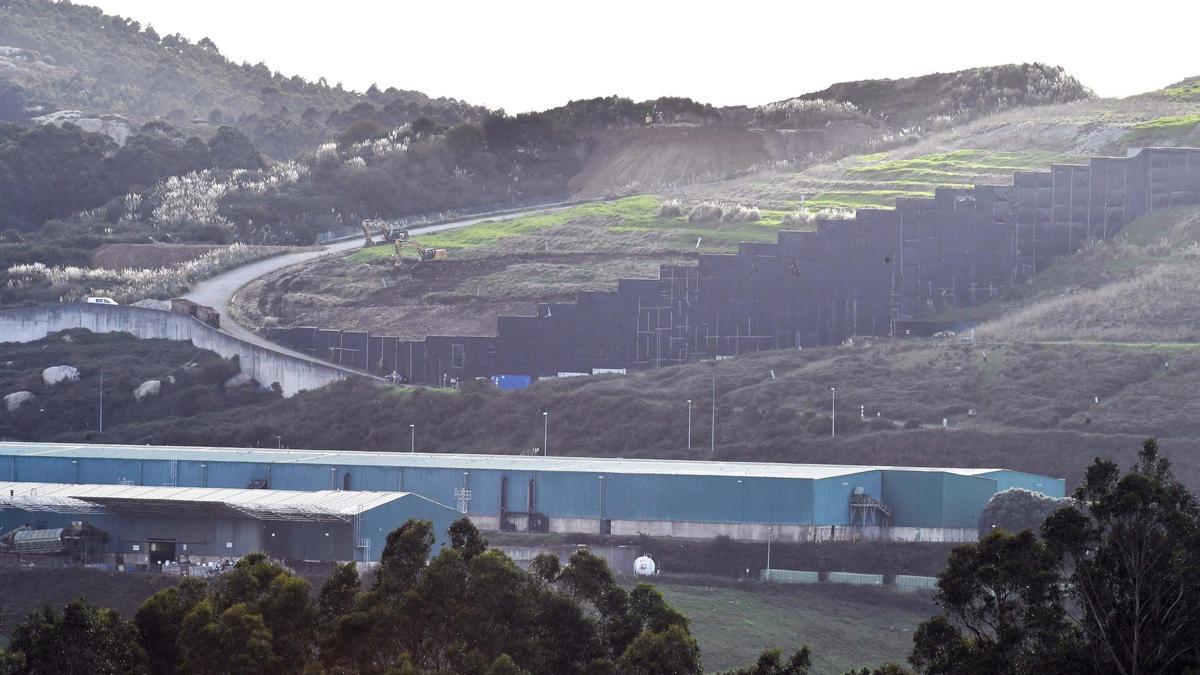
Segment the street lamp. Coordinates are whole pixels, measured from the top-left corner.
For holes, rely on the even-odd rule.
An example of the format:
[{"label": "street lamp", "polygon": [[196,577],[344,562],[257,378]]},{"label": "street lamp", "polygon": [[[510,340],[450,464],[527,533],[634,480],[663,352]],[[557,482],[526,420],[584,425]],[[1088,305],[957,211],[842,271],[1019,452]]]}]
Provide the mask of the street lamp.
[{"label": "street lamp", "polygon": [[544,431],[543,452],[543,456],[548,456],[548,411],[543,411],[542,414],[544,422]]},{"label": "street lamp", "polygon": [[687,400],[688,412],[688,424],[687,447],[688,451],[692,449],[692,407],[693,401],[691,399]]},{"label": "street lamp", "polygon": [[415,424],[410,424],[410,453],[415,453]]},{"label": "street lamp", "polygon": [[830,387],[832,403],[831,422],[831,437],[836,437],[836,387]]}]

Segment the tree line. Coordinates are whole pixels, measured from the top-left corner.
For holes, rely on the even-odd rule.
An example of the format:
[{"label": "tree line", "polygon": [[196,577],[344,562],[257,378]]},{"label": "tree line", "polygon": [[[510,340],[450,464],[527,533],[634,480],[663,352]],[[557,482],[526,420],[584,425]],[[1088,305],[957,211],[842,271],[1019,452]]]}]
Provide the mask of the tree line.
[{"label": "tree line", "polygon": [[[7,649],[0,653],[0,673],[478,673],[486,675],[572,673],[686,674],[702,672],[700,652],[686,619],[649,584],[622,587],[602,559],[582,549],[563,566],[555,555],[542,554],[524,571],[488,543],[465,517],[450,526],[447,545],[434,555],[435,534],[429,521],[411,520],[390,534],[373,579],[364,585],[354,564],[339,565],[315,595],[308,582],[260,554],[248,555],[211,584],[191,577],[150,597],[131,620],[76,599],[60,613],[46,607],[16,626]],[[1027,529],[1015,535],[999,530],[954,550],[934,596],[942,611],[918,627],[909,661],[917,672],[940,675],[988,673],[1037,675],[1191,673],[1200,669],[1200,512],[1195,497],[1176,479],[1152,438],[1142,447],[1137,465],[1123,474],[1112,461],[1096,459],[1071,503],[1048,516],[1037,534]],[[803,646],[788,657],[779,649],[766,650],[756,662],[726,675],[806,675],[811,669],[811,650]],[[910,671],[893,663],[846,675],[901,675]]]}]

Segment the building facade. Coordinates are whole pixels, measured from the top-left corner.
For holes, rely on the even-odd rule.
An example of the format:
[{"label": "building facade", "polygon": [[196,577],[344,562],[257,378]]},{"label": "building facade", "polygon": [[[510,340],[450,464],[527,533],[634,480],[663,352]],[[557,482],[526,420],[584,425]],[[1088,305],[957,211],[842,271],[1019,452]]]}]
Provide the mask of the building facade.
[{"label": "building facade", "polygon": [[[0,481],[119,485],[308,491],[413,493],[469,517],[483,530],[598,533],[706,538],[722,535],[744,540],[810,541],[855,538],[936,541],[968,541],[977,538],[978,517],[993,493],[1015,486],[1057,497],[1065,495],[1064,480],[1002,469],[886,467],[482,455],[2,443],[0,447]],[[398,516],[387,522],[394,528],[405,520]],[[386,535],[387,523],[373,526]]]}]

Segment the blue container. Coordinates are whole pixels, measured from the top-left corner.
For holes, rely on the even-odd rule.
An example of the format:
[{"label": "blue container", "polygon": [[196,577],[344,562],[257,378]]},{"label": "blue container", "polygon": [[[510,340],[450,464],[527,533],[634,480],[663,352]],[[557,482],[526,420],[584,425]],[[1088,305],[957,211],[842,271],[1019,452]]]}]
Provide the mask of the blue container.
[{"label": "blue container", "polygon": [[527,375],[498,375],[491,378],[494,386],[501,390],[510,390],[523,389],[529,387],[532,382],[532,377]]}]

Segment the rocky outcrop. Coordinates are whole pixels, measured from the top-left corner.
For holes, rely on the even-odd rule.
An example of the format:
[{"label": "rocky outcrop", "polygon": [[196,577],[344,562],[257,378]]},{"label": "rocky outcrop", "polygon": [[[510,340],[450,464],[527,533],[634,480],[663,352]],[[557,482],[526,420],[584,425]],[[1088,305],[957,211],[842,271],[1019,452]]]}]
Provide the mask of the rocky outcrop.
[{"label": "rocky outcrop", "polygon": [[32,403],[36,402],[36,397],[31,391],[18,391],[4,396],[4,403],[8,412],[13,412],[17,410],[23,405],[27,403]]},{"label": "rocky outcrop", "polygon": [[42,371],[42,377],[43,381],[46,386],[54,386],[64,382],[73,382],[78,381],[80,377],[78,369],[72,366],[66,365],[50,366]]},{"label": "rocky outcrop", "polygon": [[133,392],[133,395],[136,401],[141,401],[149,397],[157,397],[161,393],[162,381],[157,379],[153,379],[142,382]]}]

